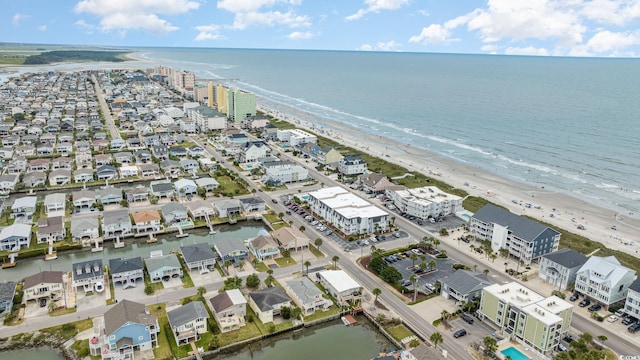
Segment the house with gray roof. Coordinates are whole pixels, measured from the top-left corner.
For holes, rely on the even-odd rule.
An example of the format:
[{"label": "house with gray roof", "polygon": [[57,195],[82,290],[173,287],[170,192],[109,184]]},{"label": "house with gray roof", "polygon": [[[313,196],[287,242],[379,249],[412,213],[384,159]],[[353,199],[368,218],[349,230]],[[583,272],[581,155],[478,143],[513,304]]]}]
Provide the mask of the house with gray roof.
[{"label": "house with gray roof", "polygon": [[45,213],[50,216],[53,212],[62,212],[62,215],[64,215],[66,203],[66,195],[63,193],[55,193],[51,194],[46,194],[44,201]]},{"label": "house with gray roof", "polygon": [[53,217],[42,217],[38,219],[38,226],[36,230],[37,243],[45,243],[50,240],[55,241],[60,241],[64,239],[66,235],[66,230],[64,225],[63,216],[55,216]]},{"label": "house with gray roof", "polygon": [[115,187],[110,186],[108,187],[100,188],[96,190],[96,199],[104,205],[115,204],[119,204],[123,199],[122,189]]},{"label": "house with gray roof", "polygon": [[71,222],[71,232],[73,241],[78,242],[84,240],[93,240],[99,238],[99,225],[97,217],[86,217],[80,218],[76,217],[72,217]]},{"label": "house with gray roof", "polygon": [[255,196],[239,199],[242,209],[245,214],[256,212],[264,212],[266,205],[264,201],[260,198]]},{"label": "house with gray roof", "polygon": [[159,198],[173,198],[174,194],[174,187],[171,182],[163,181],[156,182],[151,182],[151,193],[155,196]]},{"label": "house with gray roof", "polygon": [[228,260],[235,264],[239,262],[244,259],[248,258],[248,250],[246,246],[242,240],[236,239],[223,238],[221,239],[214,239],[214,248],[216,252],[220,257],[222,262],[223,263]]},{"label": "house with gray roof", "polygon": [[208,243],[199,243],[196,244],[181,246],[180,251],[189,271],[196,269],[202,274],[207,273],[212,270],[218,257],[211,247]]},{"label": "house with gray roof", "polygon": [[84,293],[98,292],[99,293],[104,291],[104,269],[102,259],[98,258],[90,260],[74,263],[72,265],[72,286],[74,290],[82,289]]},{"label": "house with gray roof", "polygon": [[157,337],[160,331],[158,321],[155,315],[150,314],[145,305],[124,299],[105,312],[104,317],[104,328],[100,329],[99,339],[101,348],[100,352],[104,359],[120,358],[125,359],[133,359],[135,351],[151,350],[159,345]]},{"label": "house with gray roof", "polygon": [[218,200],[213,203],[214,208],[218,214],[218,216],[222,218],[240,215],[242,208],[239,199],[224,199],[222,200]]},{"label": "house with gray roof", "polygon": [[577,271],[586,263],[588,258],[584,255],[577,252],[571,249],[562,249],[548,254],[543,255],[540,260],[540,264],[538,276],[546,282],[561,290],[565,290],[569,288],[571,284],[575,283]]},{"label": "house with gray roof", "polygon": [[208,332],[207,320],[209,316],[204,303],[200,301],[193,301],[167,312],[167,315],[172,332],[175,338],[176,344],[181,345],[187,344],[191,341],[197,341],[200,339],[200,335]]},{"label": "house with gray roof", "polygon": [[294,303],[302,309],[304,317],[312,314],[317,310],[325,311],[333,304],[330,300],[323,297],[323,292],[307,277],[303,276],[303,277],[293,279],[285,282],[285,287],[286,293],[290,296]]},{"label": "house with gray roof", "polygon": [[280,255],[280,250],[277,243],[275,241],[269,234],[263,234],[265,235],[260,235],[255,238],[250,240],[247,247],[252,254],[260,261]]},{"label": "house with gray roof", "polygon": [[137,283],[143,283],[144,278],[143,271],[143,265],[141,257],[133,257],[135,258],[123,259],[109,259],[109,270],[114,286],[121,283],[123,290],[132,287],[136,287]]},{"label": "house with gray roof", "polygon": [[144,186],[140,185],[140,186],[125,190],[125,195],[128,202],[131,203],[148,200],[150,192],[148,188]]},{"label": "house with gray roof", "polygon": [[1,316],[11,311],[13,304],[13,299],[15,295],[16,283],[12,281],[0,282],[0,316]]},{"label": "house with gray roof", "polygon": [[469,227],[471,234],[476,240],[490,240],[492,251],[497,252],[502,248],[507,249],[510,256],[523,261],[527,266],[533,261],[539,260],[544,255],[557,250],[559,245],[561,233],[538,222],[515,214],[491,204],[486,204],[469,219]]},{"label": "house with gray roof", "polygon": [[16,198],[14,202],[11,207],[11,211],[10,218],[23,218],[27,220],[31,220],[36,209],[37,197],[35,196],[26,196],[22,197]]},{"label": "house with gray roof", "polygon": [[494,282],[488,279],[485,274],[459,269],[443,279],[438,280],[441,284],[441,295],[446,299],[453,299],[458,302],[471,302],[480,299],[481,294],[484,287],[494,284]]},{"label": "house with gray roof", "polygon": [[46,183],[47,176],[44,172],[40,171],[33,171],[26,173],[23,177],[23,181],[22,181],[25,185],[26,187],[31,188],[40,186],[44,186]]},{"label": "house with gray roof", "polygon": [[151,282],[167,281],[172,278],[183,277],[182,268],[177,256],[174,254],[167,254],[169,255],[156,256],[145,259],[145,263]]},{"label": "house with gray roof", "polygon": [[261,322],[265,324],[273,321],[274,316],[280,315],[280,309],[285,306],[291,306],[291,300],[287,294],[278,286],[268,287],[267,288],[249,293],[249,305],[255,312],[258,316]]},{"label": "house with gray roof", "polygon": [[575,290],[593,301],[601,304],[606,308],[611,305],[620,302],[624,302],[627,296],[628,287],[632,284],[636,277],[635,270],[625,267],[613,256],[603,257],[591,256],[580,269],[576,272]]},{"label": "house with gray roof", "polygon": [[247,301],[239,289],[233,289],[231,290],[227,290],[220,294],[210,299],[211,306],[214,317],[219,326],[219,328],[222,333],[239,329],[240,328],[245,325],[246,309]]},{"label": "house with gray roof", "polygon": [[171,224],[184,222],[188,220],[187,209],[182,205],[178,203],[173,202],[165,204],[161,208],[161,212],[164,220],[167,225],[171,225]]},{"label": "house with gray roof", "polygon": [[115,210],[113,211],[104,211],[102,221],[102,230],[104,239],[112,239],[120,236],[120,238],[133,235],[133,228],[128,210]]},{"label": "house with gray roof", "polygon": [[43,271],[25,278],[23,284],[23,301],[26,303],[31,300],[38,301],[42,299],[53,300],[59,300],[64,298],[65,294],[65,287],[63,281],[63,271]]},{"label": "house with gray roof", "polygon": [[637,319],[640,318],[640,278],[636,278],[634,282],[629,285],[626,299],[624,309],[625,313],[634,317]]},{"label": "house with gray roof", "polygon": [[31,234],[31,224],[15,223],[0,230],[0,250],[15,251],[24,248],[28,248],[30,244]]}]

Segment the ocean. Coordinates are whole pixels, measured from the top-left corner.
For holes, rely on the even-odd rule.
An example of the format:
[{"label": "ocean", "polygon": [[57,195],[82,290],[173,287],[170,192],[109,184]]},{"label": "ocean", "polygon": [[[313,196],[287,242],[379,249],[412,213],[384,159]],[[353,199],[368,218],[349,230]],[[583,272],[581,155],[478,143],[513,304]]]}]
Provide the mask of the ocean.
[{"label": "ocean", "polygon": [[540,57],[374,52],[168,48],[140,48],[137,55],[153,63],[191,71],[202,79],[225,79],[220,81],[255,93],[261,103],[285,111],[292,108],[311,115],[306,119],[297,111],[295,117],[314,122],[318,129],[340,123],[474,166],[513,180],[565,193],[597,205],[635,216],[640,214],[640,149],[637,138],[640,134],[640,59],[622,59]]}]

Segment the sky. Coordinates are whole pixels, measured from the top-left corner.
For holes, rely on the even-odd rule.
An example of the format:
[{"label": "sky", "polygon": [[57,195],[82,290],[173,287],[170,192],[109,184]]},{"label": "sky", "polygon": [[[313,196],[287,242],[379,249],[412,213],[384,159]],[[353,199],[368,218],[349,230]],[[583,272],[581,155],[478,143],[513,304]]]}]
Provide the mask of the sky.
[{"label": "sky", "polygon": [[556,56],[638,57],[640,53],[640,0],[79,0],[29,0],[23,1],[1,0],[3,9],[0,24],[0,42],[55,44],[98,45],[121,47],[152,46],[183,47],[298,49],[491,54]]}]

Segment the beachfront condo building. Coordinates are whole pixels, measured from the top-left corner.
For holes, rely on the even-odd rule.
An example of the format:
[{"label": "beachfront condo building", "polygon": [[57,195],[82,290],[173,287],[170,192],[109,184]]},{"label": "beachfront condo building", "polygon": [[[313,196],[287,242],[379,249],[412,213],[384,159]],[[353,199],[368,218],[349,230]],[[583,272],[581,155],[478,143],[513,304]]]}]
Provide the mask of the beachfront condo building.
[{"label": "beachfront condo building", "polygon": [[173,88],[183,93],[190,91],[192,91],[195,86],[195,75],[193,72],[181,71],[174,71],[172,75],[169,78],[169,85]]},{"label": "beachfront condo building", "polygon": [[562,249],[542,256],[540,262],[538,276],[546,282],[561,290],[570,289],[570,285],[575,284],[576,275],[578,271],[586,262],[588,258],[582,254],[570,249]]},{"label": "beachfront condo building", "polygon": [[496,284],[485,287],[482,291],[478,312],[479,316],[494,323],[499,329],[500,333],[529,347],[535,352],[546,357],[551,356],[561,339],[569,330],[572,318],[573,305],[555,296],[545,297],[515,282],[505,284]]},{"label": "beachfront condo building", "polygon": [[593,300],[607,307],[612,304],[619,302],[624,301],[627,295],[627,290],[635,278],[635,271],[624,266],[613,256],[603,257],[591,256],[578,271],[576,275],[575,286],[576,291]]},{"label": "beachfront condo building", "polygon": [[317,142],[317,138],[316,136],[299,129],[287,129],[285,130],[277,130],[277,137],[280,142],[289,144],[289,146],[294,147],[302,146],[304,144]]},{"label": "beachfront condo building", "polygon": [[386,192],[387,197],[391,199],[399,211],[423,220],[440,217],[445,215],[454,214],[459,211],[463,210],[461,197],[444,192],[434,186],[426,186],[426,187],[410,189],[406,188],[402,190],[391,190]]},{"label": "beachfront condo building", "polygon": [[638,278],[629,286],[626,300],[624,308],[625,313],[631,315],[636,318],[640,318],[640,278]]},{"label": "beachfront condo building", "polygon": [[242,123],[246,117],[252,116],[256,115],[256,95],[236,88],[229,88],[227,94],[227,115],[230,120],[236,123]]},{"label": "beachfront condo building", "polygon": [[187,116],[193,120],[195,128],[198,132],[207,132],[209,131],[226,129],[227,125],[227,119],[225,114],[223,114],[216,110],[203,105],[202,105],[188,109],[186,112]]},{"label": "beachfront condo building", "polygon": [[487,204],[472,216],[469,221],[469,228],[472,236],[477,240],[490,240],[492,251],[497,252],[502,248],[507,249],[510,256],[522,261],[527,265],[534,261],[539,260],[541,256],[557,250],[559,245],[561,234],[555,230],[535,221],[515,214],[491,204]]},{"label": "beachfront condo building", "polygon": [[228,107],[227,109],[228,101],[228,90],[224,85],[220,84],[218,84],[215,89],[216,93],[216,106],[218,111],[226,115],[228,115]]},{"label": "beachfront condo building", "polygon": [[207,85],[207,106],[212,109],[216,108],[215,104],[217,103],[216,98],[217,93],[215,84],[211,81],[209,81]]},{"label": "beachfront condo building", "polygon": [[322,218],[333,227],[342,234],[346,236],[371,234],[377,232],[389,230],[389,214],[363,199],[340,187],[325,188],[309,193],[309,202],[310,210]]}]

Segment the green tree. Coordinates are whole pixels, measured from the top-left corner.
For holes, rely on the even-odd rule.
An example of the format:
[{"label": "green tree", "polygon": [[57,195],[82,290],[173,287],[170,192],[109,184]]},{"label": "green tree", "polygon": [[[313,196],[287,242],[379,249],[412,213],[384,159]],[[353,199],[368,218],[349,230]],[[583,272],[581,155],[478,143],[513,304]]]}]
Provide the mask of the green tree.
[{"label": "green tree", "polygon": [[441,313],[441,319],[443,323],[446,323],[451,314],[446,310],[442,310]]},{"label": "green tree", "polygon": [[254,273],[255,274],[248,275],[245,281],[247,287],[251,288],[255,288],[259,287],[261,281],[258,275]]},{"label": "green tree", "polygon": [[309,267],[311,264],[309,261],[305,261],[303,265],[304,265],[306,269],[306,273],[308,276],[309,270],[308,271]]},{"label": "green tree", "polygon": [[144,289],[144,293],[147,295],[152,295],[154,292],[154,290],[152,286],[150,285],[146,285]]},{"label": "green tree", "polygon": [[340,257],[336,255],[334,256],[333,256],[332,260],[334,264],[334,269],[337,269],[337,264],[340,258],[338,258]]},{"label": "green tree", "polygon": [[319,251],[322,244],[323,244],[323,240],[319,237],[314,240],[314,244],[317,248]]},{"label": "green tree", "polygon": [[432,242],[436,250],[438,250],[438,244],[439,246],[441,242],[437,239],[433,238]]},{"label": "green tree", "polygon": [[235,277],[228,277],[224,282],[224,289],[226,290],[237,289],[241,288],[242,284],[242,279],[237,276],[233,276]]},{"label": "green tree", "polygon": [[287,306],[284,306],[280,308],[280,313],[283,319],[287,320],[291,318],[291,308]]},{"label": "green tree", "polygon": [[301,313],[302,315],[302,310],[298,307],[293,307],[291,310],[291,318],[296,319],[296,320],[300,319]]},{"label": "green tree", "polygon": [[443,342],[443,337],[441,333],[437,331],[433,333],[432,333],[429,339],[433,344],[435,349],[438,345],[439,344]]},{"label": "green tree", "polygon": [[306,228],[304,225],[301,225],[299,228],[300,231],[303,232],[307,229]]},{"label": "green tree", "polygon": [[381,278],[386,281],[390,283],[395,284],[402,279],[402,275],[395,267],[391,266],[386,266],[380,273]]},{"label": "green tree", "polygon": [[231,275],[230,274],[229,268],[233,265],[233,262],[229,260],[225,260],[224,263],[224,267],[226,268],[227,274],[227,275]]},{"label": "green tree", "polygon": [[428,266],[429,264],[429,269],[433,271],[436,270],[437,263],[436,262],[436,261],[432,259],[432,260],[429,261]]},{"label": "green tree", "polygon": [[418,347],[420,345],[420,341],[419,340],[414,338],[415,339],[412,339],[409,343],[409,347],[414,348]]},{"label": "green tree", "polygon": [[207,291],[206,292],[206,288],[201,286],[202,287],[198,287],[197,292],[197,294],[200,299],[204,299],[204,295]]},{"label": "green tree", "polygon": [[418,259],[418,255],[416,253],[412,253],[410,257],[410,258],[412,261],[412,268],[415,267],[415,263]]},{"label": "green tree", "polygon": [[368,267],[372,270],[379,274],[386,268],[389,266],[385,260],[380,256],[374,256],[369,263]]},{"label": "green tree", "polygon": [[445,228],[441,228],[439,231],[439,233],[441,236],[445,236],[449,235],[448,230]]},{"label": "green tree", "polygon": [[483,272],[486,277],[489,273],[491,271],[488,269],[484,269]]},{"label": "green tree", "polygon": [[414,274],[412,274],[409,279],[411,282],[413,286],[413,293],[414,291],[413,302],[415,303],[417,299],[417,288],[416,283],[417,285],[418,277]]},{"label": "green tree", "polygon": [[373,295],[375,296],[374,303],[375,304],[377,302],[379,294],[380,296],[382,292],[381,289],[377,288],[374,288],[372,291]]},{"label": "green tree", "polygon": [[487,353],[492,354],[498,349],[497,339],[491,336],[485,336],[483,339],[483,345]]}]

